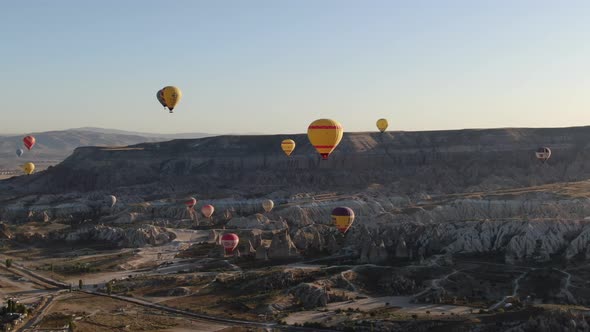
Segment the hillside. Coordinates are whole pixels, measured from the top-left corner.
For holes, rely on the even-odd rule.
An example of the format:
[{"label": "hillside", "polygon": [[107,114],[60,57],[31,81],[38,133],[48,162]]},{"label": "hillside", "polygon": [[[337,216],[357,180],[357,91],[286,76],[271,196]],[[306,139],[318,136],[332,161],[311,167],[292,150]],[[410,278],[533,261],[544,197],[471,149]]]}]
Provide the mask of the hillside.
[{"label": "hillside", "polygon": [[137,133],[98,128],[82,128],[59,131],[53,131],[37,133],[31,133],[37,138],[37,143],[32,151],[25,151],[25,154],[20,158],[16,157],[15,150],[19,148],[24,148],[22,142],[23,135],[4,136],[0,137],[0,170],[8,170],[18,168],[18,165],[26,161],[31,161],[35,163],[42,169],[47,166],[57,164],[63,160],[73,152],[75,148],[82,146],[124,146],[146,142],[155,142],[169,140],[173,138],[184,137],[203,137],[207,134],[194,134],[194,136],[188,136],[192,134],[171,135],[161,134]]},{"label": "hillside", "polygon": [[[222,136],[131,145],[128,149],[107,149],[99,147],[80,147],[61,164],[28,177],[20,177],[0,182],[2,191],[31,192],[35,193],[103,190],[122,191],[139,195],[148,195],[153,193],[201,191],[211,194],[218,192],[247,192],[252,195],[284,190],[293,191],[311,191],[365,189],[375,183],[388,191],[403,193],[429,192],[447,193],[527,186],[556,182],[581,180],[590,177],[590,170],[584,166],[589,155],[590,127],[543,129],[497,129],[419,132],[347,133],[329,161],[321,161],[304,134],[289,136],[297,142],[297,147],[291,158],[287,158],[280,149],[280,141],[288,136]],[[535,159],[534,150],[540,146],[550,146],[554,154],[547,164],[541,164]],[[113,141],[103,137],[104,145],[121,145]]]}]

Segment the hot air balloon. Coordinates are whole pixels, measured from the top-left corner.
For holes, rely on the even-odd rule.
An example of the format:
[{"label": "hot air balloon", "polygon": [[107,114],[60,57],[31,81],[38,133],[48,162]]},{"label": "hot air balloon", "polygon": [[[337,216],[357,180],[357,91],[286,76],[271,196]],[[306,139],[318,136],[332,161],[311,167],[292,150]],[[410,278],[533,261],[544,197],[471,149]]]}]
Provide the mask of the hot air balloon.
[{"label": "hot air balloon", "polygon": [[281,146],[282,149],[287,156],[290,156],[291,154],[294,150],[296,146],[296,142],[291,139],[286,139],[282,141]]},{"label": "hot air balloon", "polygon": [[272,200],[268,199],[267,199],[263,201],[262,204],[263,209],[267,212],[269,212],[273,209],[274,205],[274,202]]},{"label": "hot air balloon", "polygon": [[379,119],[376,124],[378,129],[379,129],[382,134],[385,130],[386,130],[388,126],[388,122],[387,120],[382,118],[383,119]]},{"label": "hot air balloon", "polygon": [[158,90],[156,95],[157,97],[157,99],[164,108],[166,108],[166,101],[164,99],[163,94],[163,90]]},{"label": "hot air balloon", "polygon": [[33,173],[35,169],[35,165],[32,162],[28,162],[23,165],[23,170],[25,174],[29,175]]},{"label": "hot air balloon", "polygon": [[116,204],[117,200],[115,196],[113,195],[109,195],[108,197],[107,195],[106,201],[107,203],[111,208]]},{"label": "hot air balloon", "polygon": [[36,141],[34,137],[30,135],[25,137],[24,136],[23,140],[25,147],[29,150],[31,150],[33,146],[34,146]]},{"label": "hot air balloon", "polygon": [[197,204],[197,200],[193,197],[189,197],[184,203],[187,207],[187,208],[191,209]]},{"label": "hot air balloon", "polygon": [[180,89],[176,87],[172,86],[167,86],[162,89],[163,100],[164,99],[166,107],[170,110],[170,113],[173,113],[173,110],[178,103],[182,97],[182,93]]},{"label": "hot air balloon", "polygon": [[550,148],[546,147],[541,147],[535,152],[536,158],[543,162],[544,164],[551,156],[551,152]]},{"label": "hot air balloon", "polygon": [[353,210],[347,207],[338,207],[333,210],[331,216],[333,223],[336,227],[342,234],[346,233],[354,221],[355,215]]},{"label": "hot air balloon", "polygon": [[16,155],[19,157],[23,155],[24,151],[25,150],[19,149],[16,150]]},{"label": "hot air balloon", "polygon": [[206,205],[204,205],[201,209],[202,214],[207,218],[210,218],[214,212],[214,208],[212,205],[208,204]]},{"label": "hot air balloon", "polygon": [[239,241],[239,237],[236,234],[232,233],[225,233],[221,238],[221,243],[225,250],[226,255],[230,255],[238,245]]},{"label": "hot air balloon", "polygon": [[327,160],[329,156],[340,142],[343,136],[343,128],[337,121],[329,119],[320,119],[311,123],[308,128],[308,137],[311,143],[322,157],[322,159]]}]

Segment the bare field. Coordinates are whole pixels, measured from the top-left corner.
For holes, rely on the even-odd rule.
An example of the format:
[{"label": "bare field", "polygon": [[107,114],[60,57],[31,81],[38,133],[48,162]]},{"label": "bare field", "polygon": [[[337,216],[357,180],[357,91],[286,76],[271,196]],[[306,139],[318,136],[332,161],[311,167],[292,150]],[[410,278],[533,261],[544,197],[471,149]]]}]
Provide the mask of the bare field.
[{"label": "bare field", "polygon": [[60,328],[68,325],[71,316],[78,332],[131,330],[136,331],[221,331],[229,327],[222,324],[187,319],[186,317],[181,317],[121,301],[104,297],[78,293],[73,293],[61,297],[55,301],[45,318],[39,326],[43,329]]}]

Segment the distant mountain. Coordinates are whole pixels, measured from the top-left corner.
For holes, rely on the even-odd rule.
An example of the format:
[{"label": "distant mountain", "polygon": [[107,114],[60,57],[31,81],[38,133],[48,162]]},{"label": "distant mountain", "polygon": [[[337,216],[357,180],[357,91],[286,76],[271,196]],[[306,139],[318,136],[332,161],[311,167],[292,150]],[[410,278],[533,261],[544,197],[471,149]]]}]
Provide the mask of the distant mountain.
[{"label": "distant mountain", "polygon": [[212,136],[212,134],[202,133],[185,133],[171,134],[151,133],[139,132],[127,131],[115,129],[109,129],[94,127],[83,127],[81,128],[75,128],[69,130],[78,131],[84,131],[100,133],[107,134],[126,135],[137,136],[150,137],[154,137],[170,139],[175,139],[198,138]]},{"label": "distant mountain", "polygon": [[[37,141],[35,146],[31,151],[27,151],[23,146],[22,135],[0,136],[0,170],[15,169],[24,162],[31,161],[35,163],[39,169],[42,169],[60,162],[70,155],[77,147],[86,146],[124,146],[148,142],[157,142],[183,138],[197,138],[204,137],[209,135],[201,133],[169,134],[157,134],[130,132],[112,129],[92,128],[81,128],[58,131],[53,131],[33,133]],[[22,157],[18,158],[15,151],[20,148],[26,150]]]}]

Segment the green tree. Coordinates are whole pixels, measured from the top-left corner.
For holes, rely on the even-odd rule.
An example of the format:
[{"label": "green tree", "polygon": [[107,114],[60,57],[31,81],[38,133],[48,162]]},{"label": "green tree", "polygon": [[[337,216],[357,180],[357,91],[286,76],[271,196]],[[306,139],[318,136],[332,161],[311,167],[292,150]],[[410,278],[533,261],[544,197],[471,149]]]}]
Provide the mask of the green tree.
[{"label": "green tree", "polygon": [[7,302],[7,312],[12,313],[16,312],[16,304],[14,300],[10,299],[8,299]]}]

